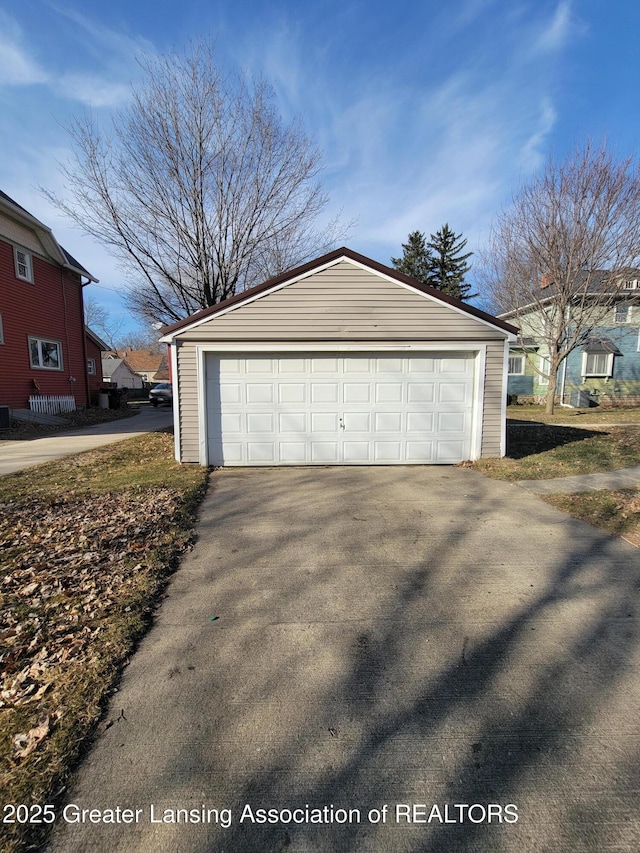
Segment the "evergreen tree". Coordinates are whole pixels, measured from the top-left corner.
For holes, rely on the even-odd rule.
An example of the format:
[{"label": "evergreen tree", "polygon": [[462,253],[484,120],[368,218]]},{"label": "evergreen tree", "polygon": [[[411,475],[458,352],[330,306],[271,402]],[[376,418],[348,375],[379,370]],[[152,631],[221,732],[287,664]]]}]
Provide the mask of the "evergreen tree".
[{"label": "evergreen tree", "polygon": [[479,294],[470,294],[471,285],[466,283],[464,279],[470,268],[467,260],[472,256],[472,252],[461,254],[467,243],[467,239],[462,239],[462,234],[456,235],[446,223],[435,235],[431,233],[431,240],[425,246],[431,257],[431,263],[426,283],[455,298],[462,300],[474,298]]},{"label": "evergreen tree", "polygon": [[418,231],[410,232],[407,244],[402,244],[403,252],[403,257],[390,259],[395,269],[424,283],[429,285],[432,266],[434,260],[425,242],[425,235]]}]

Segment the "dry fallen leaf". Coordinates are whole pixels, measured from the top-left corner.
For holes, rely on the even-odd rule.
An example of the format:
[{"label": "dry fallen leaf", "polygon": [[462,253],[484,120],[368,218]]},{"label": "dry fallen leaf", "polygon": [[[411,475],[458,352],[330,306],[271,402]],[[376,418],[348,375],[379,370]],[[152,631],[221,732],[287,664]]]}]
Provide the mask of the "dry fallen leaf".
[{"label": "dry fallen leaf", "polygon": [[21,733],[14,736],[13,741],[15,755],[19,758],[24,758],[34,751],[40,742],[49,734],[50,728],[50,717],[47,715],[39,721],[38,725],[27,733]]}]

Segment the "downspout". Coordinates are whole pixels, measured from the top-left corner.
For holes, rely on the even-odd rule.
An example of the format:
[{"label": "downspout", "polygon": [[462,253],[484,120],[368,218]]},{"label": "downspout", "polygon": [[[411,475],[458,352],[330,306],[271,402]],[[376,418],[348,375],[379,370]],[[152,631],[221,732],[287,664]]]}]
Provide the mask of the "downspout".
[{"label": "downspout", "polygon": [[[68,319],[68,311],[66,295],[65,272],[63,267],[60,271],[61,287],[63,300],[64,322],[66,349],[66,357],[67,363],[64,372],[69,374],[69,389],[71,396],[76,397],[73,393],[73,385],[71,381],[71,350],[69,342]],[[82,320],[82,331],[84,340],[84,314]],[[84,342],[83,349],[84,351]]]},{"label": "downspout", "polygon": [[[80,276],[80,295],[82,326],[82,342],[83,360],[84,368],[83,373],[85,385],[86,397],[86,409],[90,408],[91,402],[91,397],[88,372],[88,361],[86,345],[85,320],[84,309],[84,302],[82,276]],[[86,281],[88,285],[90,280]],[[97,372],[97,366],[96,364],[96,374]]]}]

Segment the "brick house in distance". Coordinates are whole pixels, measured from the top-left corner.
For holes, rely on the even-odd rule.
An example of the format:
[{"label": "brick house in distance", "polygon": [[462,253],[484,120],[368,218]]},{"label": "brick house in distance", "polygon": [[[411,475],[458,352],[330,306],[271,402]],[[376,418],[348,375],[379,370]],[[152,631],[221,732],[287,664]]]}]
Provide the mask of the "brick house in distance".
[{"label": "brick house in distance", "polygon": [[6,194],[0,190],[0,405],[15,409],[29,409],[29,398],[34,395],[75,398],[75,407],[82,408],[90,405],[92,396],[102,385],[101,349],[105,344],[84,326],[83,286],[96,279],[58,243],[51,230]]}]

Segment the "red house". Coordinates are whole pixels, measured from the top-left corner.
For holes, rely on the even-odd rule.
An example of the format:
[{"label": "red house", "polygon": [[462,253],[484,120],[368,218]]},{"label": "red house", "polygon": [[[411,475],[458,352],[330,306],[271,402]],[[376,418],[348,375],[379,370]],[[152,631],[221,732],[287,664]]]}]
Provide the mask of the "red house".
[{"label": "red house", "polygon": [[[84,327],[83,286],[96,279],[58,243],[50,229],[0,190],[0,404],[15,409],[29,409],[31,398],[67,398],[65,406],[79,409],[90,405],[92,395],[102,384],[100,349],[102,342]],[[31,407],[36,407],[40,401],[32,401]]]}]

